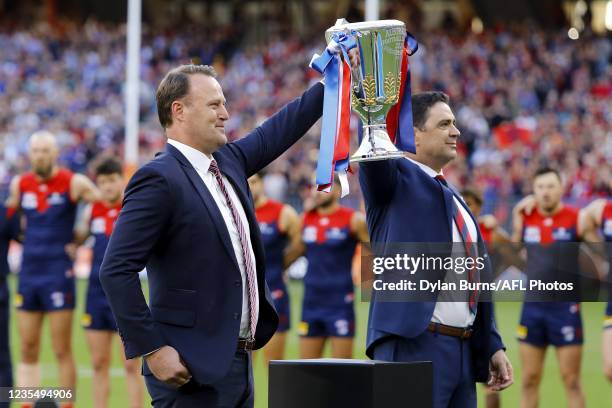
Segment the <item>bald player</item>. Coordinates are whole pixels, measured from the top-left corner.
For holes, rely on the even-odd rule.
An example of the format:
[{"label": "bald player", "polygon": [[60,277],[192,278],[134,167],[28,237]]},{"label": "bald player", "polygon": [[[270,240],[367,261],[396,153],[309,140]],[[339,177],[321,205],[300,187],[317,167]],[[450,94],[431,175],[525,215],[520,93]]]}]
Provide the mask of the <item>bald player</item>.
[{"label": "bald player", "polygon": [[[40,376],[38,364],[42,323],[46,315],[49,319],[52,348],[58,363],[60,386],[74,389],[76,382],[75,366],[71,346],[72,315],[75,304],[75,283],[72,268],[72,261],[65,249],[73,240],[77,203],[81,201],[93,202],[100,196],[93,183],[86,177],[58,166],[57,161],[59,151],[54,134],[44,131],[33,133],[29,141],[29,156],[31,171],[12,179],[7,206],[25,217],[23,257],[15,303],[17,307],[17,321],[20,338],[21,359],[17,371],[17,385],[21,387],[35,387],[40,385]],[[24,408],[32,405],[23,403]]]},{"label": "bald player", "polygon": [[351,358],[355,331],[354,298],[354,291],[352,273],[352,262],[358,242],[369,242],[369,237],[364,214],[340,205],[339,201],[341,189],[340,184],[336,178],[333,190],[329,193],[317,192],[313,200],[312,208],[305,208],[302,221],[302,236],[308,267],[304,280],[304,293],[302,313],[302,320],[297,328],[300,335],[300,357],[305,359],[318,358],[322,356],[326,340],[331,339],[332,358]]}]

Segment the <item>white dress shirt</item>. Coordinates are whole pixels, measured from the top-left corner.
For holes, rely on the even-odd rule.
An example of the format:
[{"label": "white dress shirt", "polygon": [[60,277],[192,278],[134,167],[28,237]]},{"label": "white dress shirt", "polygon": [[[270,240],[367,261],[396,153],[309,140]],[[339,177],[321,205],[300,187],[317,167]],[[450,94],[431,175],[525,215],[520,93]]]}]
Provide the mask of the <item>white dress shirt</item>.
[{"label": "white dress shirt", "polygon": [[[448,301],[444,302],[437,302],[434,311],[432,318],[432,322],[458,327],[467,327],[473,324],[475,317],[470,311],[468,302],[453,302]],[[473,221],[466,208],[466,204],[453,195],[455,204],[461,213],[466,223],[470,235],[476,243],[478,238],[477,227]],[[437,172],[426,165],[411,159],[406,158],[415,164],[428,175],[433,178],[443,174]],[[452,222],[452,238],[454,243],[462,243],[463,239],[455,222]]]},{"label": "white dress shirt", "polygon": [[[213,158],[187,145],[172,139],[168,138],[168,143],[178,149],[187,159],[194,168],[211,194],[217,206],[221,213],[229,234],[242,279],[242,312],[239,336],[243,338],[249,338],[249,302],[246,271],[239,234],[233,220],[231,211],[219,186],[214,175],[208,169]],[[247,252],[251,259],[252,264],[256,269],[256,262],[250,238],[250,227],[243,207],[231,183],[222,174],[222,180],[243,225],[247,240]],[[259,305],[258,302],[254,305],[255,309],[255,314],[258,318],[259,310]],[[258,294],[257,281],[255,281],[255,298],[259,299]],[[227,271],[217,271],[217,273],[227,273]]]}]

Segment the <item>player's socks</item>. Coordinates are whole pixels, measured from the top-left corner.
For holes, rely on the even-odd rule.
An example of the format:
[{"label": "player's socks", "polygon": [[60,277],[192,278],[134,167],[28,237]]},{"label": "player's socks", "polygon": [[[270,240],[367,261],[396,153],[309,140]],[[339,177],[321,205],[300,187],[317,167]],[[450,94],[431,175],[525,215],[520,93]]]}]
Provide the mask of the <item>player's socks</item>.
[{"label": "player's socks", "polygon": [[19,363],[17,369],[17,387],[38,387],[40,384],[40,368],[38,363],[32,364],[23,363]]}]

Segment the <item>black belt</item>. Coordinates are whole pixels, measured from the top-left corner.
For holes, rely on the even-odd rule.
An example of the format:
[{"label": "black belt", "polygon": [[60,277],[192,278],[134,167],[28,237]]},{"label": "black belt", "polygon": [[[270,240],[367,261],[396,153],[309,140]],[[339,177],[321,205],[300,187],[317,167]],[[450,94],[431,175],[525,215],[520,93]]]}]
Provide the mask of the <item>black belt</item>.
[{"label": "black belt", "polygon": [[463,340],[470,338],[473,332],[473,328],[463,328],[445,325],[443,324],[431,322],[426,329],[435,333],[440,333],[440,334],[459,338]]},{"label": "black belt", "polygon": [[237,344],[237,350],[241,350],[248,351],[253,350],[255,343],[255,341],[251,339],[239,338]]}]

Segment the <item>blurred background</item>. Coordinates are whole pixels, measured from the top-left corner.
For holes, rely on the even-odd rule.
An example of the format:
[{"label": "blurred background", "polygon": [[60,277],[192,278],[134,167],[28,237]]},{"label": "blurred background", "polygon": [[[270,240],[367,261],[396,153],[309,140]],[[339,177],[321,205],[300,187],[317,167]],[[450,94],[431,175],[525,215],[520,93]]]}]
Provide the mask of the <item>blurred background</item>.
[{"label": "blurred background", "polygon": [[[411,59],[413,92],[438,89],[449,94],[461,133],[460,156],[445,172],[447,179],[459,187],[473,186],[484,193],[484,213],[494,214],[503,226],[509,227],[511,206],[530,191],[532,173],[544,163],[559,169],[565,182],[565,201],[581,208],[597,197],[612,197],[612,0],[518,0],[506,1],[468,0],[379,0],[378,17],[402,20],[419,42],[419,50]],[[56,133],[61,148],[60,164],[89,175],[91,160],[103,152],[124,158],[126,127],[125,122],[127,2],[108,0],[0,0],[0,199],[6,198],[11,177],[29,169],[26,151],[29,135],[44,128]],[[134,166],[150,160],[166,143],[158,121],[154,97],[157,84],[170,68],[186,63],[212,64],[219,74],[231,116],[225,128],[231,140],[240,138],[321,77],[307,66],[313,53],[325,49],[324,31],[342,16],[352,22],[365,20],[365,1],[290,0],[284,1],[142,0],[142,28],[139,62],[137,153]],[[267,194],[300,210],[312,184],[321,128],[317,123],[302,140],[269,167],[264,179]],[[587,391],[589,406],[608,407],[597,395],[612,397],[598,366],[598,340],[603,308],[598,305],[585,308],[585,326],[594,332],[587,342],[585,370],[593,373],[593,387]],[[512,354],[514,328],[518,320],[518,305],[502,305],[499,320]],[[77,406],[88,406],[88,356],[85,350],[77,355],[82,392]],[[552,383],[542,385],[543,406],[560,406],[563,400],[554,395],[559,373],[547,365]],[[356,356],[362,358],[367,305],[359,304]],[[350,176],[351,193],[342,204],[359,209],[362,204],[356,175]],[[112,406],[123,406],[120,364],[116,362]],[[294,322],[299,321],[299,284],[293,283],[294,298]],[[46,382],[53,383],[56,370],[49,351],[48,360]],[[509,406],[517,406],[518,385],[508,392]],[[87,276],[87,256],[79,257],[79,275]],[[12,248],[13,266],[18,270],[17,248]],[[75,324],[75,349],[82,331]],[[288,345],[290,354],[298,346],[295,338]],[[258,396],[258,406],[265,407],[265,396]],[[255,378],[265,377],[265,371],[259,367]],[[258,394],[265,394],[265,385],[257,385]],[[356,120],[351,124],[356,136]]]},{"label": "blurred background", "polygon": [[[485,192],[485,212],[496,214],[503,223],[508,220],[508,210],[517,199],[529,191],[531,173],[544,162],[561,169],[565,178],[567,198],[579,206],[598,196],[610,195],[610,164],[612,160],[612,77],[611,56],[612,2],[603,0],[582,1],[528,0],[500,1],[403,1],[380,1],[380,17],[401,19],[420,42],[419,51],[411,58],[413,91],[437,89],[449,93],[461,130],[461,158],[446,172],[456,186],[473,185]],[[62,149],[61,162],[76,171],[87,172],[90,160],[103,151],[124,155],[124,99],[126,63],[126,1],[0,1],[0,197],[5,197],[10,177],[27,169],[26,140],[33,131],[44,127],[58,134]],[[324,49],[324,31],[343,15],[350,21],[364,20],[364,1],[168,1],[143,0],[140,62],[138,162],[146,162],[165,142],[156,114],[154,92],[161,78],[171,67],[190,62],[214,65],[220,75],[231,116],[226,128],[232,140],[242,136],[321,77],[306,67],[313,53]],[[271,166],[265,181],[268,195],[301,208],[300,188],[310,185],[317,156],[320,127],[315,126],[302,141]],[[348,205],[358,207],[360,194],[354,177]]]}]

